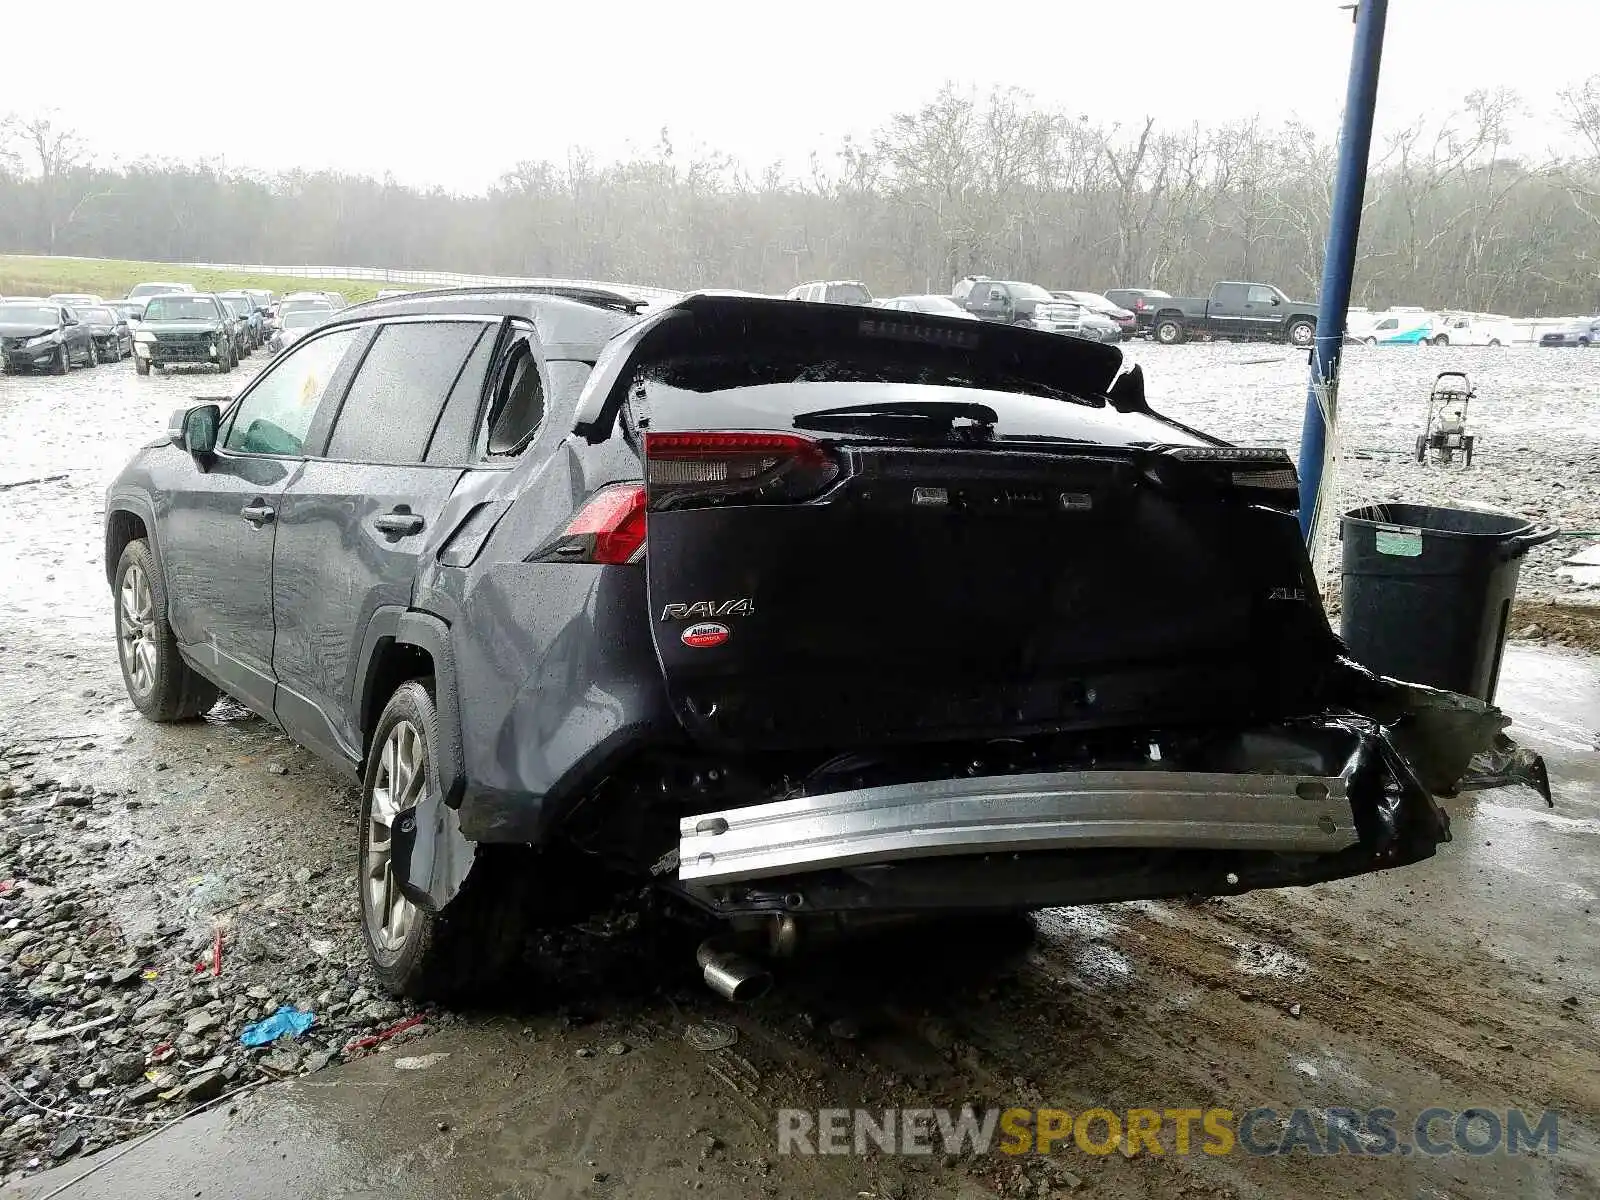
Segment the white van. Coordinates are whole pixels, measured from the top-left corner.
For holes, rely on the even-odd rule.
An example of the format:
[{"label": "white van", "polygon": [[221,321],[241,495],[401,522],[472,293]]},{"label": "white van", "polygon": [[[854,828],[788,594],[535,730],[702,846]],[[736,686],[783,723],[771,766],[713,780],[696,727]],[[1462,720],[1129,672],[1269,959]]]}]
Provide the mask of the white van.
[{"label": "white van", "polygon": [[1431,340],[1434,345],[1498,347],[1508,345],[1514,338],[1509,318],[1494,315],[1459,313],[1442,314],[1433,331]]}]

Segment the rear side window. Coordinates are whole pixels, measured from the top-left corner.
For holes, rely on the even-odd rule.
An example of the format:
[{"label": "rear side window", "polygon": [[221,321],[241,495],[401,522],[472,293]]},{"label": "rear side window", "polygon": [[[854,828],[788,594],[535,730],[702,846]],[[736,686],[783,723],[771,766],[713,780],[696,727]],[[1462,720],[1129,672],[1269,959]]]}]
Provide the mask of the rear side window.
[{"label": "rear side window", "polygon": [[452,389],[427,452],[427,463],[435,465],[464,466],[473,462],[477,454],[477,435],[485,386],[497,341],[498,325],[487,325],[472,350]]},{"label": "rear side window", "polygon": [[338,460],[394,464],[421,464],[447,397],[461,372],[467,356],[486,328],[481,322],[396,323],[381,328],[349,387],[329,439],[325,457]]},{"label": "rear side window", "polygon": [[521,332],[515,338],[498,374],[488,419],[487,453],[492,457],[516,454],[529,443],[543,421],[546,404],[543,386],[529,336]]}]

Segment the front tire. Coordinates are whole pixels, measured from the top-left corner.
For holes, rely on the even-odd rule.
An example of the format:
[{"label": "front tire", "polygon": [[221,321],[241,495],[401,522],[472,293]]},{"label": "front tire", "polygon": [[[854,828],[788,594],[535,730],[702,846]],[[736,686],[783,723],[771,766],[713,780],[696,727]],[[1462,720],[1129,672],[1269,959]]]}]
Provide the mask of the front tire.
[{"label": "front tire", "polygon": [[70,353],[67,346],[63,343],[59,347],[52,365],[52,372],[60,377],[69,374],[71,368]]},{"label": "front tire", "polygon": [[1301,320],[1290,323],[1286,330],[1286,338],[1289,343],[1297,347],[1309,347],[1313,342],[1315,327],[1312,322]]},{"label": "front tire", "polygon": [[88,349],[86,359],[88,368],[95,368],[100,364],[100,360],[97,342],[91,339],[88,344]]},{"label": "front tire", "polygon": [[1181,322],[1173,319],[1163,319],[1155,326],[1155,340],[1159,343],[1165,345],[1174,345],[1182,343],[1185,339],[1185,331]]},{"label": "front tire", "polygon": [[1377,343],[1377,339],[1371,335],[1363,339],[1363,344],[1369,347],[1376,347]]},{"label": "front tire", "polygon": [[148,359],[140,357],[135,357],[135,366],[136,374],[142,376],[148,376],[151,369],[151,365]]},{"label": "front tire", "polygon": [[429,799],[438,804],[436,709],[429,680],[409,680],[394,691],[374,730],[362,785],[357,882],[364,940],[378,981],[389,993],[414,998],[441,998],[478,993],[502,979],[522,948],[526,916],[527,870],[502,872],[503,862],[478,850],[469,875],[456,896],[440,911],[430,913],[406,898],[395,883],[392,856],[395,823],[410,817],[408,810]]},{"label": "front tire", "polygon": [[114,611],[119,660],[129,698],[147,719],[164,723],[194,718],[211,709],[219,694],[218,689],[183,661],[167,618],[167,602],[164,585],[146,540],[134,539],[122,550],[114,578]]}]

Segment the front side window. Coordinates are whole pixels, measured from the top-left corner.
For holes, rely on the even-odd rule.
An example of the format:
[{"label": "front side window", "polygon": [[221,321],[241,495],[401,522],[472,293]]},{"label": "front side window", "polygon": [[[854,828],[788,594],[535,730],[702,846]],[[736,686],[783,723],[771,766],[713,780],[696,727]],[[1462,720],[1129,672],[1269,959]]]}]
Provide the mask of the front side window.
[{"label": "front side window", "polygon": [[302,453],[305,438],[332,377],[357,337],[355,329],[344,329],[299,344],[273,365],[241,400],[233,413],[224,443],[225,449],[245,453],[296,455]]},{"label": "front side window", "polygon": [[411,465],[422,462],[442,409],[469,353],[489,326],[479,321],[396,323],[381,328],[349,388],[333,428],[325,455],[332,460]]},{"label": "front side window", "polygon": [[1248,291],[1248,302],[1256,304],[1272,304],[1276,298],[1273,289],[1263,286],[1251,286]]}]

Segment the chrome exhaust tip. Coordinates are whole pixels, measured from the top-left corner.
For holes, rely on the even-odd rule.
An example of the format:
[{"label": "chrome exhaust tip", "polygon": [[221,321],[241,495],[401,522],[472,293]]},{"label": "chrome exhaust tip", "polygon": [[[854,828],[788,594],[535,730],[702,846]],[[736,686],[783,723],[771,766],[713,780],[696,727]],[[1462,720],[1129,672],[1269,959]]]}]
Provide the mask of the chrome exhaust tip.
[{"label": "chrome exhaust tip", "polygon": [[698,946],[696,957],[706,983],[711,989],[729,1001],[742,1002],[753,1000],[766,993],[772,985],[772,976],[763,966],[751,959],[727,948],[716,939],[709,939]]}]

